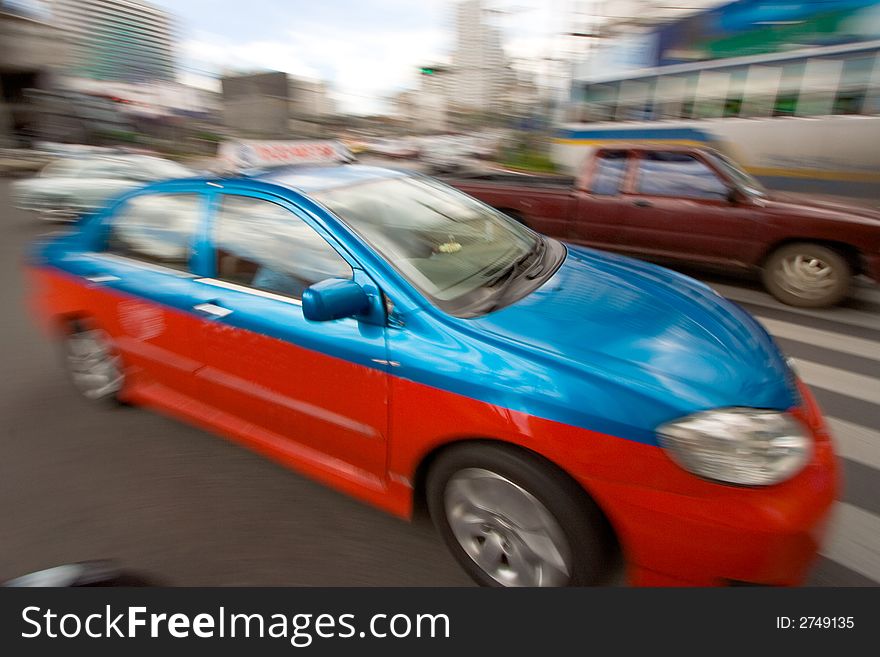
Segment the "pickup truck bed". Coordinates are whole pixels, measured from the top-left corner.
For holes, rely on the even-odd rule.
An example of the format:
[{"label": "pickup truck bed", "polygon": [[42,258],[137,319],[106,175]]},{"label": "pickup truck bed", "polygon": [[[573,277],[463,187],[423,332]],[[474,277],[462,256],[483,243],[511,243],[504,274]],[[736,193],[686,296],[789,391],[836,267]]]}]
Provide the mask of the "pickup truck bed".
[{"label": "pickup truck bed", "polygon": [[454,185],[454,181],[467,182],[482,182],[514,185],[528,187],[549,187],[570,189],[574,186],[575,178],[571,176],[552,174],[543,174],[539,175],[504,171],[492,171],[488,172],[477,172],[462,174],[457,174],[453,176],[440,176],[443,181]]}]

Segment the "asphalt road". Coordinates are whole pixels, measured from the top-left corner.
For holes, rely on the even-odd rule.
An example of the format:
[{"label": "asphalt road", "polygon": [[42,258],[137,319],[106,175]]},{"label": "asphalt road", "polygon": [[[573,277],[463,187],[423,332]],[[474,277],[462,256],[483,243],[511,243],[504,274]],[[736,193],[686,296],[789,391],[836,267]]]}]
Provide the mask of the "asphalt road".
[{"label": "asphalt road", "polygon": [[[173,585],[470,585],[470,581],[452,560],[426,520],[405,523],[341,495],[213,435],[139,408],[98,406],[81,400],[66,381],[55,349],[29,322],[20,260],[29,240],[49,227],[9,206],[7,181],[0,179],[0,364],[0,580],[64,562],[111,557],[158,583]],[[826,311],[801,311],[783,307],[746,280],[713,278],[708,281],[758,316],[778,339],[815,392],[835,431],[846,481],[827,542],[810,582],[817,585],[872,585],[880,579],[880,292],[863,288],[846,306]]]}]

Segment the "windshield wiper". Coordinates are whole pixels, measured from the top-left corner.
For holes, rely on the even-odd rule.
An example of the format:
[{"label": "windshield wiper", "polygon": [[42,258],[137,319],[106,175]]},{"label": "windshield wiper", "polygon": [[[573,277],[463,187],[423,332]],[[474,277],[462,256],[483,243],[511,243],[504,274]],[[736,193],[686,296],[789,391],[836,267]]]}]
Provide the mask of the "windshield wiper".
[{"label": "windshield wiper", "polygon": [[[538,235],[532,248],[514,261],[486,284],[491,287],[504,280],[493,296],[494,300],[485,312],[490,312],[500,307],[507,293],[514,283],[522,274],[531,279],[535,278],[543,269],[543,257],[546,250],[546,241],[542,236]],[[529,265],[521,269],[530,258],[534,258]],[[539,264],[541,269],[531,273]]]}]

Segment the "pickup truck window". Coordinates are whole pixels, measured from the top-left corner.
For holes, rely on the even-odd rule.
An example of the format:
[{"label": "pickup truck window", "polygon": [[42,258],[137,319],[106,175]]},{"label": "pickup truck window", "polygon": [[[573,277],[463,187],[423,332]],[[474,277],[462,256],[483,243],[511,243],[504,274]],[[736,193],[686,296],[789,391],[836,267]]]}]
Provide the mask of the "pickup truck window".
[{"label": "pickup truck window", "polygon": [[727,198],[728,190],[725,184],[709,166],[690,154],[676,152],[643,152],[638,165],[636,192],[645,195],[716,200],[723,200]]},{"label": "pickup truck window", "polygon": [[592,193],[598,195],[615,195],[619,193],[620,187],[625,174],[628,161],[626,151],[603,151],[598,154],[591,186]]}]

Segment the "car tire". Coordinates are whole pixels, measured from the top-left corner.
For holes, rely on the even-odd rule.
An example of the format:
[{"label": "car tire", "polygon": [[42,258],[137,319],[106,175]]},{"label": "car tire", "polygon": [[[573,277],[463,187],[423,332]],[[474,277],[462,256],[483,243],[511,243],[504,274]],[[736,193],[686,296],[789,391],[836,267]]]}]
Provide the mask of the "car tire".
[{"label": "car tire", "polygon": [[76,389],[86,399],[97,402],[113,401],[122,404],[120,397],[124,384],[124,370],[121,359],[115,350],[108,334],[89,320],[77,320],[69,323],[63,337],[63,356],[68,376]]},{"label": "car tire", "polygon": [[773,252],[767,260],[763,269],[762,277],[765,288],[778,300],[788,305],[807,308],[821,308],[836,305],[848,295],[851,284],[852,270],[846,259],[838,252],[826,246],[809,242],[799,242],[785,245]]},{"label": "car tire", "polygon": [[451,552],[469,575],[482,586],[583,586],[600,584],[610,579],[614,568],[612,533],[603,515],[583,490],[566,475],[538,457],[517,449],[482,443],[473,443],[452,447],[441,453],[429,470],[426,482],[426,498],[432,520]]}]

